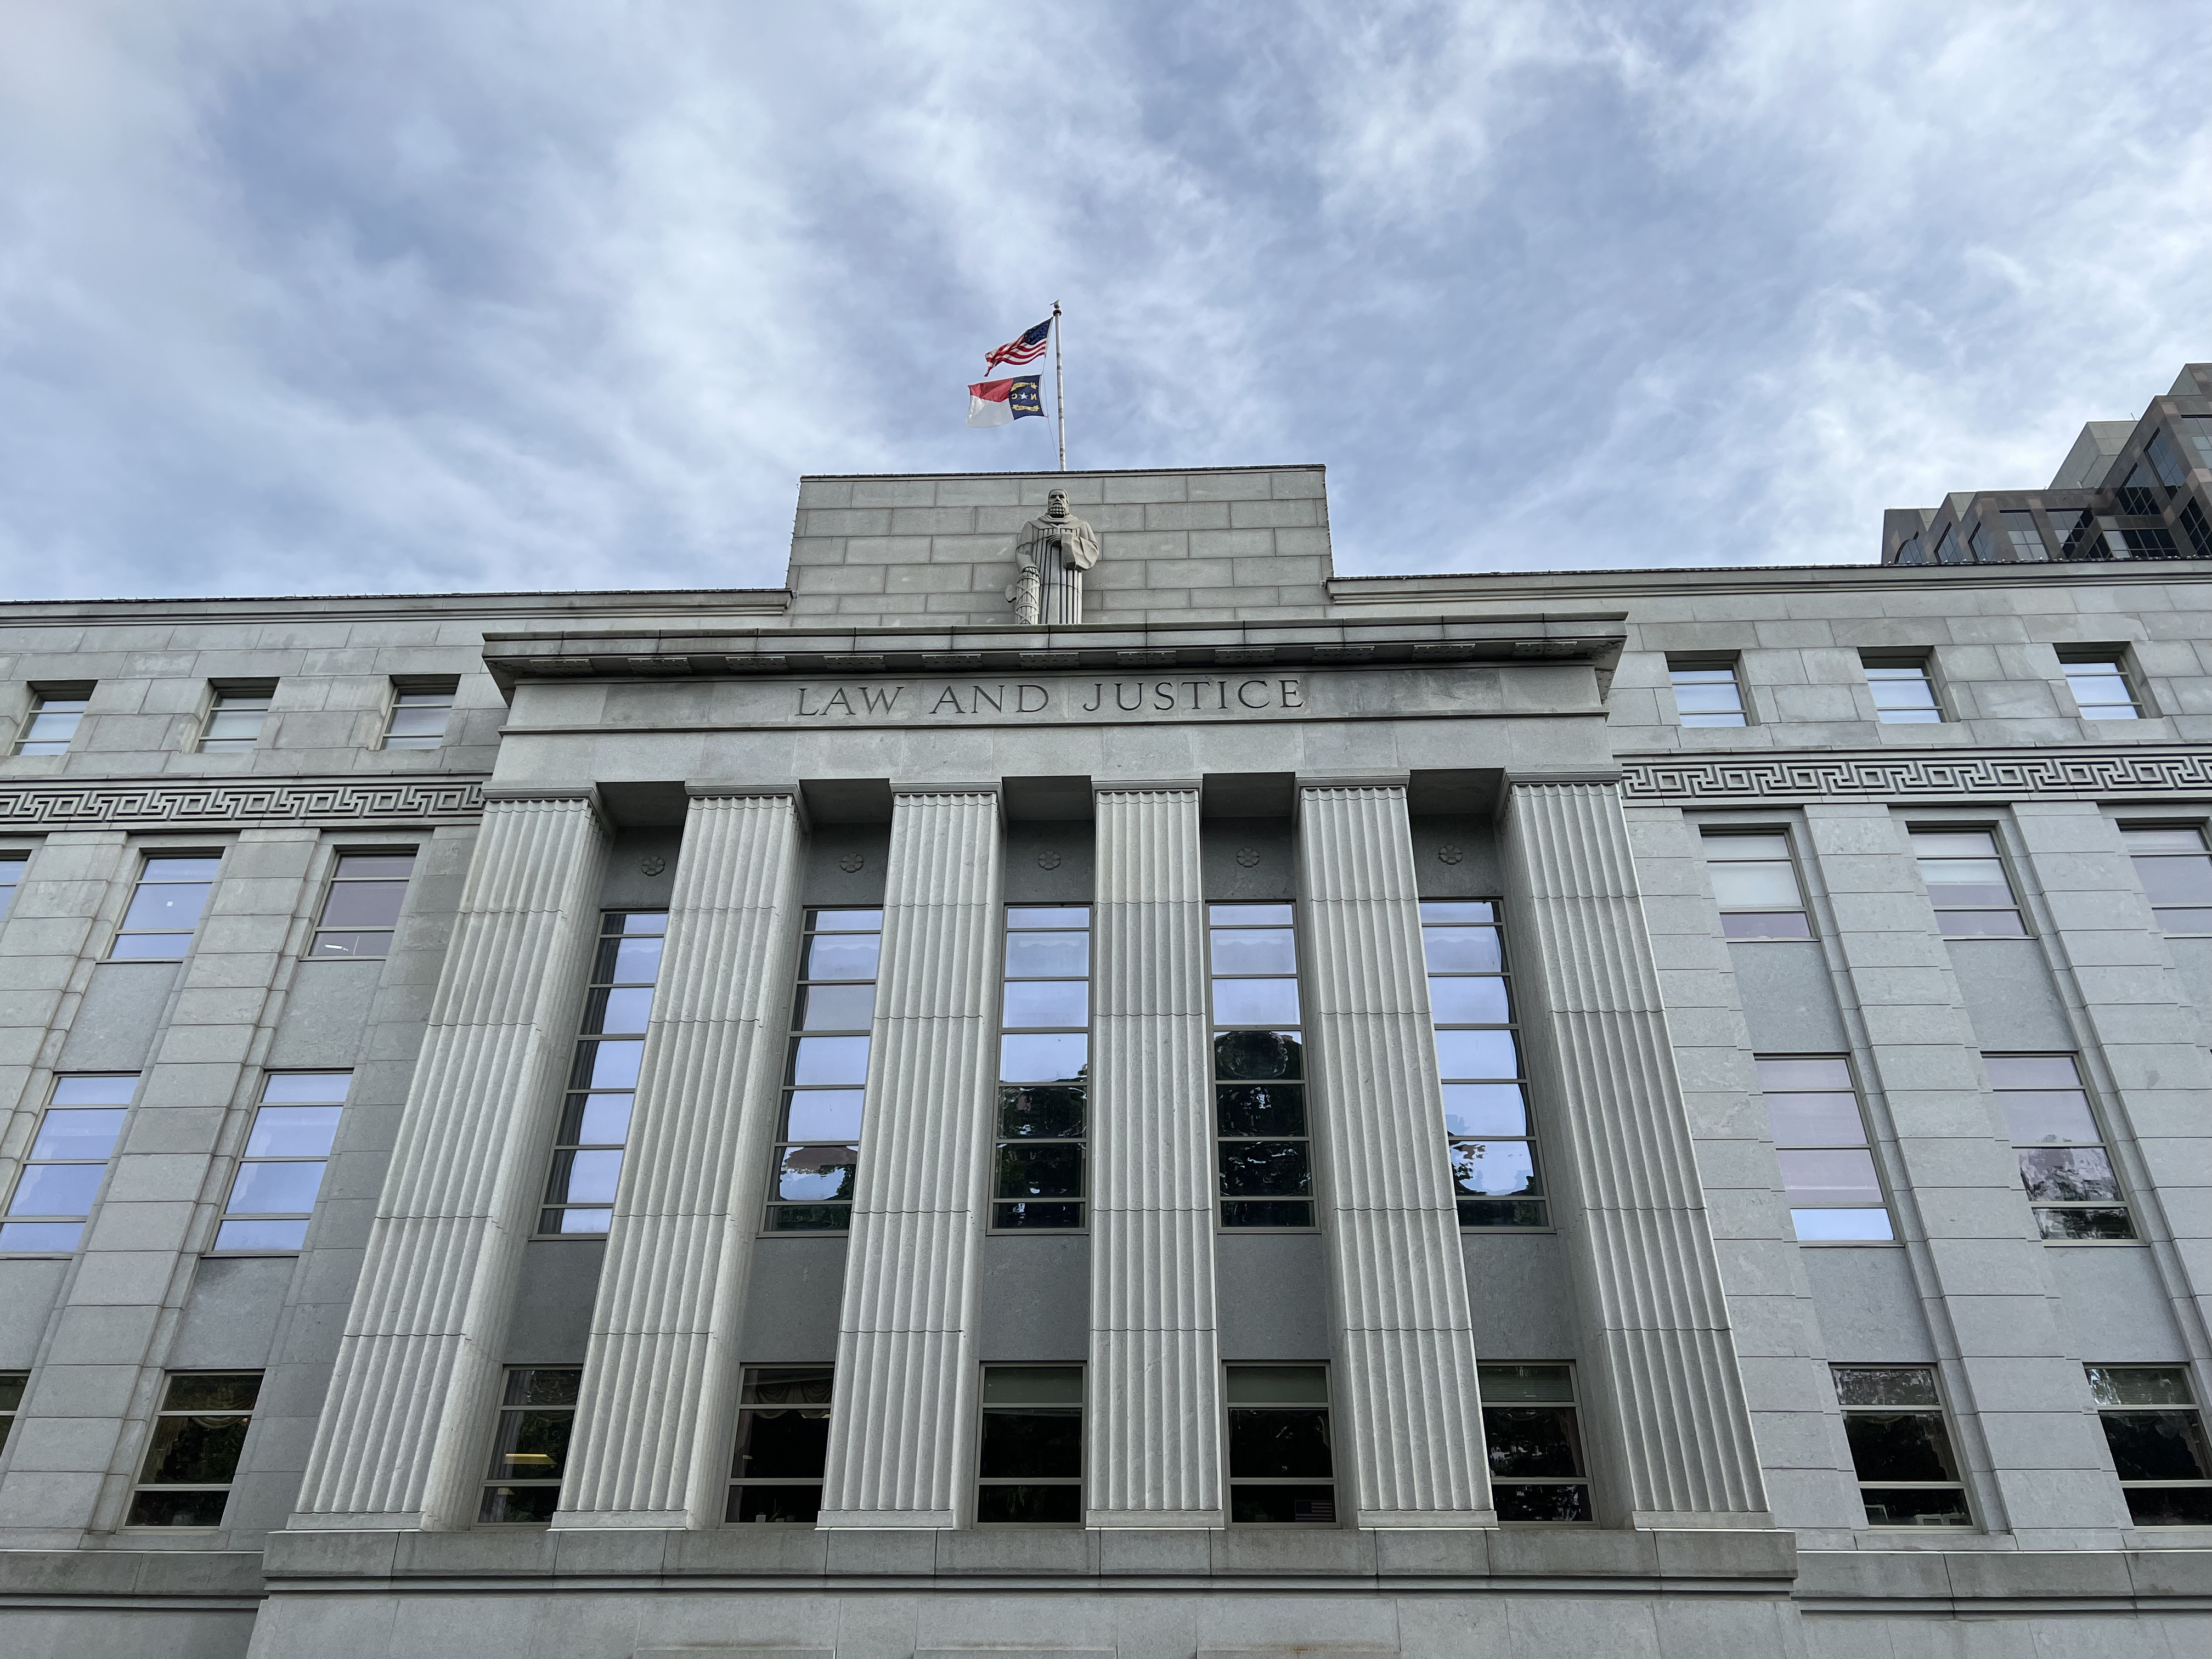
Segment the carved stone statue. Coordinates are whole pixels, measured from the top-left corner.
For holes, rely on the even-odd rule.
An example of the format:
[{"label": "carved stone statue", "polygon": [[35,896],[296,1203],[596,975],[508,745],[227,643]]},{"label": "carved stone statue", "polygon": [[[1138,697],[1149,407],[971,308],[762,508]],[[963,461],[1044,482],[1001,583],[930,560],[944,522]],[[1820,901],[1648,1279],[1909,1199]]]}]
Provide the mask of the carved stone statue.
[{"label": "carved stone statue", "polygon": [[1066,491],[1057,489],[1048,491],[1046,514],[1023,526],[1014,548],[1020,574],[1005,592],[1020,622],[1026,623],[1079,623],[1083,619],[1083,573],[1095,566],[1100,556],[1100,543],[1092,525],[1070,514]]}]

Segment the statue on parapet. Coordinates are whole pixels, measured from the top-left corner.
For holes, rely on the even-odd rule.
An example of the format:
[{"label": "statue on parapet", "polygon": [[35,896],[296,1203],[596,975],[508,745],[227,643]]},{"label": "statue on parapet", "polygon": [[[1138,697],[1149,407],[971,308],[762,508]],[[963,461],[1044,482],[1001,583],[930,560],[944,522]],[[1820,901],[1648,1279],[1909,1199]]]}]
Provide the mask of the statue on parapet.
[{"label": "statue on parapet", "polygon": [[1024,525],[1016,541],[1017,579],[1005,592],[1020,622],[1026,624],[1079,623],[1083,619],[1083,576],[1100,557],[1100,542],[1093,526],[1070,513],[1066,490],[1055,488],[1048,492],[1045,514]]}]

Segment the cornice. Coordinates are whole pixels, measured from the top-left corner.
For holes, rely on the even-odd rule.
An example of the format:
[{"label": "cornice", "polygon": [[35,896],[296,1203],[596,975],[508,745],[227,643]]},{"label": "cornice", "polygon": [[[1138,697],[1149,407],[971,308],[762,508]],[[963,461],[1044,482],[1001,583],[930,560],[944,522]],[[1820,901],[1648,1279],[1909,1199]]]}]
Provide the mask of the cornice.
[{"label": "cornice", "polygon": [[2212,559],[2175,559],[1913,567],[1876,564],[1717,567],[1650,569],[1443,573],[1330,577],[1325,586],[1332,605],[1431,605],[1485,601],[1616,601],[1658,596],[1756,592],[1829,592],[1843,587],[1924,591],[2066,585],[2102,587],[2212,580]]}]

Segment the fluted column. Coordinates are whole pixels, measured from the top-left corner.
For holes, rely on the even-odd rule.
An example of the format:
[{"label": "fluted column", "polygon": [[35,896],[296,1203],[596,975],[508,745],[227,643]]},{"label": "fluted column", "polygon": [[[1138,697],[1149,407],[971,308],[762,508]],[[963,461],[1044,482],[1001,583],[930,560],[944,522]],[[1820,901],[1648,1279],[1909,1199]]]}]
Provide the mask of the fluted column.
[{"label": "fluted column", "polygon": [[998,796],[992,786],[896,791],[886,866],[884,928],[858,1175],[842,1307],[821,1527],[945,1527],[958,1524],[974,1432],[976,1358],[973,1346],[995,1048],[1002,858]]},{"label": "fluted column", "polygon": [[544,1159],[597,927],[607,838],[591,791],[489,800],[293,1522],[295,1528],[445,1528],[470,1524],[519,1267],[544,1177]]},{"label": "fluted column", "polygon": [[1352,1477],[1358,1525],[1396,1528],[1488,1524],[1493,1519],[1484,1451],[1473,1334],[1449,1161],[1404,786],[1402,782],[1301,785],[1299,842],[1305,916],[1304,1032],[1322,1122],[1318,1141],[1334,1297],[1340,1322],[1334,1418],[1341,1458],[1338,1478]]},{"label": "fluted column", "polygon": [[1533,1016],[1526,1023],[1544,1127],[1571,1189],[1560,1219],[1570,1239],[1588,1342],[1585,1364],[1596,1372],[1589,1427],[1621,1471],[1607,1507],[1632,1526],[1765,1526],[1766,1503],[1616,784],[1604,781],[1513,781],[1505,818],[1509,897],[1522,942],[1517,955],[1524,991],[1534,981]]},{"label": "fluted column", "polygon": [[1205,904],[1200,851],[1200,793],[1196,783],[1098,789],[1097,799],[1091,1108],[1091,1328],[1088,1423],[1089,1525],[1098,1526],[1219,1526],[1224,1521],[1219,1437],[1221,1409],[1213,1243],[1214,1176],[1208,1065]]},{"label": "fluted column", "polygon": [[610,1529],[711,1525],[721,1518],[744,1288],[757,1224],[785,1048],[781,1015],[791,977],[799,913],[800,828],[792,793],[696,796],[690,802],[653,1015],[646,1039],[626,1156],[596,1301],[568,1474],[555,1528]]}]

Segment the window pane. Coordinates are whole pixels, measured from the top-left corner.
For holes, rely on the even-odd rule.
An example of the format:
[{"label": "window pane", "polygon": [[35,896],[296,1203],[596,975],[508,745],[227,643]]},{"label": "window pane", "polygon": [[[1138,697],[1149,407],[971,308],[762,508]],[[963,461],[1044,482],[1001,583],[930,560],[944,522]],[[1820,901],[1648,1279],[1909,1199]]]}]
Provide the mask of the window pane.
[{"label": "window pane", "polygon": [[1087,1033],[1079,1031],[1006,1036],[1000,1039],[1000,1078],[1009,1083],[1072,1081],[1082,1076],[1087,1064]]},{"label": "window pane", "polygon": [[1452,1079],[1510,1079],[1518,1076],[1517,1054],[1512,1031],[1506,1030],[1468,1030],[1448,1029],[1436,1030],[1435,1036],[1441,1076]]},{"label": "window pane", "polygon": [[9,1211],[9,1215],[82,1217],[88,1215],[106,1172],[106,1164],[27,1164],[22,1170]]},{"label": "window pane", "polygon": [[1518,1084],[1446,1084],[1443,1090],[1447,1131],[1455,1135],[1522,1135],[1527,1133],[1528,1121],[1525,1103]]},{"label": "window pane", "polygon": [[876,976],[880,945],[880,936],[873,934],[832,935],[816,935],[808,945],[804,977],[813,980],[872,980]]},{"label": "window pane", "polygon": [[313,1211],[326,1165],[322,1161],[244,1162],[239,1166],[228,1210],[232,1214],[295,1214]]},{"label": "window pane", "polygon": [[140,1478],[148,1484],[226,1484],[234,1479],[251,1419],[244,1415],[200,1416],[157,1416]]},{"label": "window pane", "polygon": [[1933,1372],[1925,1367],[1837,1367],[1833,1372],[1840,1403],[1846,1407],[1893,1406],[1936,1407],[1938,1403]]},{"label": "window pane", "polygon": [[1865,1140],[1856,1097],[1850,1094],[1801,1093],[1770,1093],[1765,1097],[1772,1136],[1777,1146],[1845,1146]]},{"label": "window pane", "polygon": [[1511,1196],[1539,1193],[1531,1146],[1523,1140],[1495,1142],[1454,1141],[1449,1147],[1455,1193],[1473,1196]]},{"label": "window pane", "polygon": [[1572,1476],[1582,1474],[1572,1409],[1565,1407],[1486,1405],[1482,1415],[1492,1477]]},{"label": "window pane", "polygon": [[787,1110],[785,1136],[793,1139],[832,1139],[857,1141],[861,1123],[863,1092],[857,1090],[794,1091]]},{"label": "window pane", "polygon": [[1761,863],[1715,862],[1710,867],[1717,902],[1725,909],[1793,909],[1802,903],[1794,869],[1788,862]]},{"label": "window pane", "polygon": [[2209,1456],[2201,1425],[2194,1411],[2105,1412],[2100,1415],[2117,1472],[2122,1480],[2199,1480],[2212,1478],[2212,1456]]},{"label": "window pane", "polygon": [[141,883],[129,903],[122,926],[125,932],[170,930],[188,933],[196,926],[210,890],[206,884],[189,883]]},{"label": "window pane", "polygon": [[1796,1238],[1802,1242],[1876,1242],[1894,1240],[1894,1231],[1888,1213],[1885,1208],[1803,1208],[1790,1211]]},{"label": "window pane", "polygon": [[783,1149],[778,1173],[775,1197],[781,1200],[804,1203],[848,1200],[852,1197],[856,1176],[859,1147],[853,1144],[793,1145]]},{"label": "window pane", "polygon": [[797,1023],[802,1030],[860,1031],[871,1028],[876,988],[871,983],[805,986],[799,988]]},{"label": "window pane", "polygon": [[46,1114],[29,1155],[32,1159],[104,1159],[110,1156],[127,1113],[124,1109],[54,1109]]},{"label": "window pane", "polygon": [[1233,1408],[1229,1412],[1230,1465],[1231,1479],[1327,1478],[1333,1471],[1328,1410]]},{"label": "window pane", "polygon": [[1882,1196],[1870,1152],[1861,1149],[1777,1152],[1787,1194],[1794,1204],[1879,1205]]},{"label": "window pane", "polygon": [[395,926],[404,905],[408,883],[404,880],[385,882],[333,881],[324,907],[321,921],[324,927],[383,928]]},{"label": "window pane", "polygon": [[870,1038],[858,1036],[801,1037],[793,1042],[792,1081],[796,1085],[862,1085],[866,1081]]},{"label": "window pane", "polygon": [[1455,1024],[1504,1024],[1511,1018],[1505,982],[1502,976],[1434,977],[1428,981],[1433,1018],[1438,1023]]},{"label": "window pane", "polygon": [[1004,987],[1002,1024],[1011,1028],[1043,1026],[1085,1026],[1088,1022],[1088,981],[1084,980],[1009,981]]},{"label": "window pane", "polygon": [[1212,971],[1217,975],[1294,975],[1296,971],[1294,934],[1291,929],[1224,929],[1216,930],[1212,936]]},{"label": "window pane", "polygon": [[1853,1411],[1845,1414],[1844,1425],[1858,1476],[1863,1481],[1951,1481],[1959,1479],[1940,1415],[1932,1412],[1879,1413]]},{"label": "window pane", "polygon": [[1088,933],[1079,932],[1056,932],[1049,933],[1008,933],[1005,973],[1008,977],[1081,976],[1088,973]]},{"label": "window pane", "polygon": [[1504,966],[1498,931],[1494,927],[1467,927],[1425,926],[1422,931],[1426,966],[1431,974],[1497,974]]},{"label": "window pane", "polygon": [[1213,1016],[1216,1024],[1292,1024],[1300,1019],[1297,982],[1295,979],[1218,979],[1213,981]]},{"label": "window pane", "polygon": [[2179,1368],[2091,1366],[2086,1368],[2093,1395],[2100,1405],[2187,1406],[2194,1403],[2185,1370]]}]

